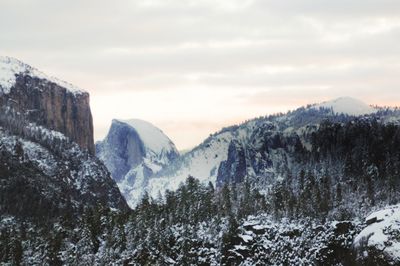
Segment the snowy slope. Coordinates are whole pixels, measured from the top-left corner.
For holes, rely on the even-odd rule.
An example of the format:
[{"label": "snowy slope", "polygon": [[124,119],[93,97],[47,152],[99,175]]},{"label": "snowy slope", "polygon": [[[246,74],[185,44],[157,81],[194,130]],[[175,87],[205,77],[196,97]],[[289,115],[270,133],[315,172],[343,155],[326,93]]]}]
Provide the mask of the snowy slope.
[{"label": "snowy slope", "polygon": [[151,196],[156,197],[159,193],[163,194],[166,189],[171,190],[175,190],[179,187],[180,183],[185,181],[189,175],[193,176],[203,182],[211,182],[215,184],[219,166],[221,162],[227,159],[228,150],[229,144],[232,139],[232,132],[225,132],[225,133],[212,137],[204,142],[204,143],[185,155],[167,169],[172,172],[162,172],[156,177],[149,180],[148,185],[145,189],[148,191]]},{"label": "snowy slope", "polygon": [[158,173],[155,177],[149,179],[147,188],[145,188],[151,196],[155,197],[165,192],[165,190],[174,190],[178,189],[179,185],[187,179],[189,175],[193,176],[203,183],[212,182],[215,186],[218,174],[218,170],[222,162],[227,160],[229,147],[232,140],[237,140],[243,142],[247,141],[256,127],[256,121],[251,121],[238,126],[222,130],[214,134],[208,138],[201,144]]},{"label": "snowy slope", "polygon": [[[384,251],[385,254],[395,262],[400,263],[400,241],[399,237],[400,231],[400,204],[392,206],[389,206],[379,211],[370,214],[365,220],[368,225],[354,240],[354,246],[359,249],[366,248],[372,248]],[[364,256],[369,255],[365,251]]]},{"label": "snowy slope", "polygon": [[312,107],[312,108],[317,109],[324,108],[328,109],[332,109],[334,113],[340,114],[344,114],[356,116],[371,114],[377,111],[377,110],[365,103],[357,99],[349,97],[342,97],[334,100],[329,101],[318,104]]},{"label": "snowy slope", "polygon": [[[223,129],[213,134],[202,143],[182,156],[163,165],[159,171],[153,171],[154,174],[146,178],[134,171],[129,172],[135,174],[137,180],[144,180],[141,187],[136,183],[134,188],[130,187],[131,194],[139,199],[138,195],[146,191],[153,197],[164,194],[165,190],[176,190],[183,181],[190,175],[198,179],[203,183],[211,183],[218,185],[218,178],[224,176],[219,174],[219,170],[228,169],[229,173],[225,175],[228,179],[237,175],[239,170],[248,178],[262,182],[264,189],[268,187],[275,178],[280,178],[276,171],[283,160],[286,160],[285,150],[279,150],[279,139],[274,138],[280,134],[295,140],[297,136],[305,147],[311,147],[304,136],[310,136],[313,130],[317,130],[320,123],[328,118],[334,122],[341,122],[353,119],[352,117],[343,117],[337,114],[344,112],[351,115],[360,114],[375,113],[375,109],[355,99],[345,97],[307,108],[300,108],[289,113],[257,118],[238,125]],[[161,137],[147,134],[149,146],[154,145],[153,150],[159,150],[167,142]],[[144,135],[147,129],[133,119],[133,123],[124,122],[136,128],[139,135]],[[237,143],[237,150],[230,153],[229,148],[232,143]],[[220,168],[222,163],[228,167]],[[130,184],[126,178],[124,184]],[[326,108],[334,110],[333,114]],[[241,159],[242,165],[238,167]],[[224,182],[223,177],[220,181]]]},{"label": "snowy slope", "polygon": [[[52,216],[57,214],[57,209],[68,212],[72,209],[65,209],[65,202],[69,201],[72,208],[76,210],[83,209],[83,206],[97,206],[103,204],[116,209],[127,209],[127,205],[115,183],[111,178],[105,166],[96,158],[89,155],[80,148],[76,143],[72,142],[64,134],[31,123],[26,129],[26,137],[12,135],[7,131],[0,127],[0,151],[2,155],[0,159],[3,169],[9,165],[15,167],[8,173],[3,171],[2,180],[0,186],[1,194],[15,187],[24,195],[14,194],[22,199],[28,196],[32,191],[21,189],[21,184],[28,184],[38,192],[30,200],[37,200],[41,203],[50,202],[54,209],[46,205],[48,214]],[[21,211],[24,205],[20,205]],[[20,154],[15,153],[19,150]],[[18,183],[14,182],[19,179]]]},{"label": "snowy slope", "polygon": [[84,91],[71,84],[53,77],[50,77],[38,70],[16,59],[10,57],[0,56],[0,93],[6,94],[10,93],[11,88],[13,87],[16,82],[16,76],[22,74],[41,79],[44,79],[48,81],[56,84],[62,87],[67,89],[72,92],[77,94],[84,93]]}]

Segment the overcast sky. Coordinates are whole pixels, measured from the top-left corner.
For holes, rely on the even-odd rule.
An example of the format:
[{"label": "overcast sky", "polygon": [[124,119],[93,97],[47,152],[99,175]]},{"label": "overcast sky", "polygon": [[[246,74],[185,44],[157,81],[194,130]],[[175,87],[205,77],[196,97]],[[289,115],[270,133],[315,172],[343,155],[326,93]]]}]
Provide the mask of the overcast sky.
[{"label": "overcast sky", "polygon": [[96,140],[104,137],[113,118],[140,118],[151,122],[161,128],[176,144],[179,149],[185,149],[200,143],[207,136],[222,127],[258,116],[295,108],[308,103],[319,102],[341,96],[353,96],[371,104],[400,105],[400,0],[391,0],[221,0],[0,0],[0,54],[16,57],[47,73],[72,83],[90,92]]}]

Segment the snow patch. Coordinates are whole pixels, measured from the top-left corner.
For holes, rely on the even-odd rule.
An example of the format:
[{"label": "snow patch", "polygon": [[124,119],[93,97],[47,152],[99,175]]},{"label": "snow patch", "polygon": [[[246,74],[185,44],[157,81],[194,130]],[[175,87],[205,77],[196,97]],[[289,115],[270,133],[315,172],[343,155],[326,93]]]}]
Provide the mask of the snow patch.
[{"label": "snow patch", "polygon": [[368,225],[354,240],[354,246],[357,248],[370,247],[374,247],[382,251],[389,256],[395,260],[400,262],[400,243],[399,239],[400,233],[400,204],[396,205],[390,206],[383,209],[379,211],[375,212],[368,216],[365,220]]},{"label": "snow patch", "polygon": [[2,56],[0,56],[0,92],[4,94],[10,93],[11,89],[16,83],[16,76],[20,74],[28,75],[32,77],[36,77],[40,79],[44,79],[64,88],[75,94],[81,94],[86,92],[71,84],[53,77],[48,76],[42,72],[14,58]]},{"label": "snow patch", "polygon": [[169,152],[173,150],[177,153],[175,146],[172,142],[161,130],[150,123],[146,121],[138,119],[132,119],[128,120],[116,120],[118,121],[127,124],[136,130],[136,131],[147,148],[148,148],[156,154],[160,154],[164,152]]},{"label": "snow patch", "polygon": [[371,114],[377,112],[377,110],[365,103],[357,99],[349,97],[342,97],[334,100],[321,103],[314,106],[311,108],[318,109],[323,108],[328,109],[332,109],[333,112],[337,114],[344,114],[356,116]]}]

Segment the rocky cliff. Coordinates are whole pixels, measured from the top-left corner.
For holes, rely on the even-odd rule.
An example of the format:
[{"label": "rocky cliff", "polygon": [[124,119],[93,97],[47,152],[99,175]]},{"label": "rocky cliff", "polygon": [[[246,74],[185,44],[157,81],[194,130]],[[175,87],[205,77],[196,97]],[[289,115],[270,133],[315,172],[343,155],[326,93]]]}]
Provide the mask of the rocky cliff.
[{"label": "rocky cliff", "polygon": [[48,77],[37,70],[15,59],[4,57],[0,57],[0,110],[1,108],[0,122],[3,127],[21,130],[21,127],[30,123],[34,123],[43,127],[60,132],[74,141],[82,148],[87,150],[94,155],[93,126],[92,117],[89,102],[89,94],[74,87],[70,84]]},{"label": "rocky cliff", "polygon": [[53,221],[79,218],[87,208],[99,208],[127,211],[128,207],[117,186],[102,162],[94,156],[93,129],[92,120],[89,103],[89,94],[76,88],[69,84],[47,76],[35,69],[17,60],[3,57],[0,60],[0,220],[4,214],[20,218],[30,218],[36,221]]},{"label": "rocky cliff", "polygon": [[245,151],[242,145],[237,141],[235,140],[230,143],[228,151],[228,157],[226,161],[222,161],[218,169],[218,173],[216,183],[219,188],[226,183],[240,183],[244,181],[246,174],[246,156]]}]

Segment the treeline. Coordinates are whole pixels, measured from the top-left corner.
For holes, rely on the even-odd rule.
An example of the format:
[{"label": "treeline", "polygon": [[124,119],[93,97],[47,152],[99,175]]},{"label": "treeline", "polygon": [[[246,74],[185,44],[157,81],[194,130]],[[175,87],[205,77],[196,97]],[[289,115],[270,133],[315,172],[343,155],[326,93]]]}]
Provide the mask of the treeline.
[{"label": "treeline", "polygon": [[[233,186],[227,184],[217,191],[212,184],[204,185],[193,177],[189,176],[185,183],[181,185],[177,191],[167,191],[164,198],[152,199],[145,195],[139,205],[133,211],[128,220],[130,230],[127,239],[131,239],[133,243],[142,243],[132,259],[136,262],[148,262],[155,264],[165,262],[165,256],[184,265],[196,264],[201,256],[207,261],[211,258],[209,252],[226,253],[235,241],[235,233],[240,219],[252,214],[255,215],[267,211],[267,205],[264,197],[255,189],[251,189],[249,183]],[[198,231],[202,224],[213,224],[215,228],[210,227],[204,230],[213,236],[210,240],[205,236],[199,239]],[[221,242],[215,239],[220,232],[224,233]],[[166,253],[159,256],[150,251],[158,250]]]},{"label": "treeline", "polygon": [[249,183],[238,184],[233,186],[227,184],[220,189],[215,189],[211,183],[204,185],[190,175],[177,191],[166,191],[165,196],[155,199],[145,195],[139,205],[129,212],[115,212],[100,205],[94,208],[87,208],[77,220],[65,216],[58,222],[46,226],[42,224],[34,230],[22,230],[20,226],[16,226],[0,229],[0,258],[2,262],[9,262],[16,265],[20,262],[26,261],[24,254],[31,252],[39,252],[42,265],[91,265],[116,263],[120,265],[164,265],[168,261],[180,265],[189,265],[198,264],[201,260],[203,265],[218,264],[227,262],[232,249],[238,242],[238,229],[241,219],[251,215],[266,213],[268,206],[264,197],[256,189],[252,189]]},{"label": "treeline", "polygon": [[302,145],[300,141],[296,141],[293,149],[290,149],[283,136],[279,146],[287,150],[291,156],[290,167],[287,161],[279,171],[284,178],[276,182],[270,190],[270,196],[273,212],[276,217],[289,217],[294,218],[309,217],[321,219],[347,219],[359,215],[363,215],[374,206],[382,206],[399,202],[400,198],[399,190],[400,186],[400,126],[392,124],[383,124],[375,119],[357,119],[347,123],[334,123],[327,121],[323,122],[318,129],[305,138],[311,143],[311,148],[307,149]]}]

